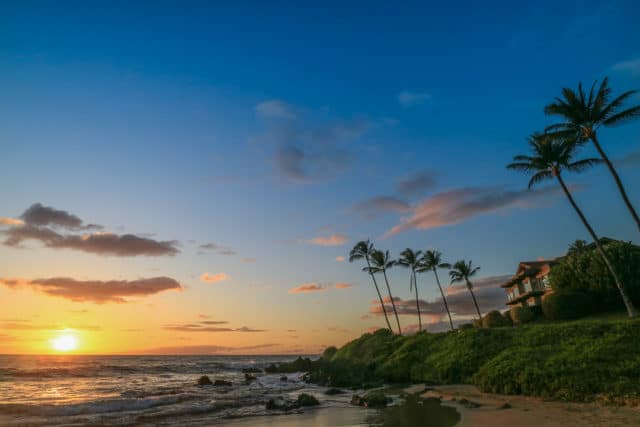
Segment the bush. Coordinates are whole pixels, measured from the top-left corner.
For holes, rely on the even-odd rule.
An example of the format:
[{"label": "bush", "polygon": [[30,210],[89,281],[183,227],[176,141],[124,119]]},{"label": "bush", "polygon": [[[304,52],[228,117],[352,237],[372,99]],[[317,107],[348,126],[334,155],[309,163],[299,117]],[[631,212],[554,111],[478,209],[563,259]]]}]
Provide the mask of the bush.
[{"label": "bush", "polygon": [[[552,268],[550,279],[552,288],[557,292],[562,291],[579,291],[591,294],[594,301],[594,312],[612,311],[625,308],[614,281],[598,251],[594,249],[582,249],[582,250],[570,252],[564,259]],[[612,264],[625,288],[626,293],[635,305],[640,305],[640,247],[625,242],[615,241],[606,242],[602,243],[604,250]]]},{"label": "bush", "polygon": [[511,326],[511,322],[507,322],[501,313],[497,310],[493,310],[485,315],[482,320],[482,328],[493,328],[498,327]]},{"label": "bush", "polygon": [[591,294],[577,291],[560,291],[546,296],[543,301],[542,308],[545,317],[551,320],[563,320],[576,319],[588,315],[594,311],[594,302]]},{"label": "bush", "polygon": [[334,346],[330,346],[325,349],[322,355],[322,359],[329,361],[330,361],[337,352],[337,348]]},{"label": "bush", "polygon": [[506,311],[502,313],[503,318],[508,326],[513,326],[513,320],[511,319],[510,312],[509,310]]},{"label": "bush", "polygon": [[458,330],[461,330],[459,331],[474,329],[474,325],[470,323],[466,323],[458,326]]},{"label": "bush", "polygon": [[510,309],[510,316],[513,322],[513,324],[518,325],[527,323],[533,320],[535,316],[533,312],[530,307],[526,306],[518,306]]}]

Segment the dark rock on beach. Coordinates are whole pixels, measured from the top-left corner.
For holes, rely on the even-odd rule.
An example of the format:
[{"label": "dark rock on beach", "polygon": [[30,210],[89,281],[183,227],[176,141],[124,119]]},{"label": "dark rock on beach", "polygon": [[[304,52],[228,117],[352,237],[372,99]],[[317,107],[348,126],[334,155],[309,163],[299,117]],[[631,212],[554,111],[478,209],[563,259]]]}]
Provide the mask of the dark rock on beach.
[{"label": "dark rock on beach", "polygon": [[338,388],[330,388],[325,391],[326,396],[327,395],[334,395],[343,394],[344,392],[344,391]]},{"label": "dark rock on beach", "polygon": [[265,406],[267,410],[280,410],[287,411],[296,409],[304,407],[315,406],[319,405],[319,401],[313,396],[305,393],[301,393],[295,401],[287,400],[281,397],[272,398],[267,401]]},{"label": "dark rock on beach", "polygon": [[257,380],[257,377],[254,375],[247,373],[244,374],[245,380],[247,382],[251,382]]},{"label": "dark rock on beach", "polygon": [[197,384],[198,385],[202,386],[207,385],[211,385],[213,384],[209,377],[207,376],[202,376],[198,379]]},{"label": "dark rock on beach", "polygon": [[459,400],[458,403],[464,407],[470,409],[477,408],[481,406],[479,403],[468,400],[468,399],[463,398]]},{"label": "dark rock on beach", "polygon": [[224,380],[218,379],[216,379],[213,384],[215,386],[232,386],[232,382]]},{"label": "dark rock on beach", "polygon": [[286,376],[281,376],[280,379],[280,381],[284,382],[288,381],[288,377]]},{"label": "dark rock on beach", "polygon": [[367,394],[361,397],[356,394],[352,395],[351,404],[359,406],[370,407],[384,407],[393,400],[386,396],[383,392],[379,391],[374,391]]},{"label": "dark rock on beach", "polygon": [[242,373],[249,374],[261,373],[263,372],[262,369],[249,367],[251,368],[244,368],[242,369]]},{"label": "dark rock on beach", "polygon": [[300,407],[315,406],[319,405],[319,401],[313,396],[309,394],[303,393],[298,396],[296,403]]}]

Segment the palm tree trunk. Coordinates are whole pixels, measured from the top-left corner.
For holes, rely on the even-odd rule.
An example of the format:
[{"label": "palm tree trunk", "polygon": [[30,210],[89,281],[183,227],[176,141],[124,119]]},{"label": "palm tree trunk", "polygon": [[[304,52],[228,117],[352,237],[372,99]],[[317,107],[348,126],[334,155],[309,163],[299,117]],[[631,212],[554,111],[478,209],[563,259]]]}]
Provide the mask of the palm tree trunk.
[{"label": "palm tree trunk", "polygon": [[416,306],[418,315],[419,325],[419,332],[422,332],[421,314],[420,311],[419,299],[418,292],[417,279],[416,275],[415,270],[412,270],[412,276],[414,284],[415,290],[416,302]]},{"label": "palm tree trunk", "polygon": [[466,284],[471,294],[475,307],[479,317],[479,321],[482,321],[482,317],[476,298],[474,293],[472,287],[471,283],[467,280],[466,279]]},{"label": "palm tree trunk", "polygon": [[383,274],[388,291],[397,323],[398,328],[400,336],[402,333],[398,315],[394,300],[391,291],[390,287],[386,273],[386,270],[383,270]]},{"label": "palm tree trunk", "polygon": [[560,174],[558,172],[556,176],[560,184],[571,204],[579,216],[595,243],[598,251],[603,259],[616,284],[628,313],[628,316],[632,318],[637,316],[637,312],[631,301],[627,295],[611,263],[603,249],[597,236],[579,207],[577,205]]},{"label": "palm tree trunk", "polygon": [[453,332],[454,328],[451,315],[449,309],[448,304],[446,300],[445,295],[441,286],[437,272],[436,268],[433,269],[436,278],[437,284],[439,288],[444,304],[450,323],[450,327]]},{"label": "palm tree trunk", "polygon": [[[373,273],[369,273],[372,279],[379,298],[380,302],[384,315],[388,328],[391,332],[393,332],[386,310],[381,293],[380,293],[375,276]],[[370,268],[370,263],[368,259],[369,258],[366,259],[368,267]]]},{"label": "palm tree trunk", "polygon": [[596,148],[601,157],[604,161],[613,177],[624,202],[626,205],[639,230],[640,230],[640,218],[637,213],[627,195],[626,191],[618,174],[616,170],[606,154],[601,147],[597,138],[594,131],[594,133],[591,138],[591,140]]}]

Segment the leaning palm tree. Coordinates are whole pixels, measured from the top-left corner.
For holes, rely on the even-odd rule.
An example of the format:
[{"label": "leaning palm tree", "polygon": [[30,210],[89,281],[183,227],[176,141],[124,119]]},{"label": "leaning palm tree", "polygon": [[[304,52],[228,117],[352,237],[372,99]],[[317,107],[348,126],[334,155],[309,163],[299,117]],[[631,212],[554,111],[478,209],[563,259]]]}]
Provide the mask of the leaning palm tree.
[{"label": "leaning palm tree", "polygon": [[383,252],[380,250],[373,250],[371,257],[371,262],[372,266],[369,270],[375,273],[382,272],[384,277],[388,292],[389,296],[397,323],[399,335],[402,333],[398,315],[393,296],[392,295],[389,283],[386,272],[387,270],[395,265],[395,261],[390,259],[389,251]]},{"label": "leaning palm tree", "polygon": [[446,312],[447,312],[450,323],[451,330],[454,330],[451,314],[437,273],[437,269],[442,268],[448,269],[452,267],[450,264],[442,262],[442,254],[436,250],[426,250],[422,259],[421,265],[417,271],[420,272],[429,271],[433,271],[439,289],[442,297]]},{"label": "leaning palm tree", "polygon": [[608,86],[608,78],[605,77],[595,93],[597,81],[593,84],[587,98],[580,82],[577,93],[569,88],[562,88],[562,97],[556,98],[554,102],[546,106],[544,111],[548,115],[560,116],[564,122],[547,127],[547,130],[565,136],[570,135],[576,138],[579,143],[583,143],[589,140],[593,143],[600,156],[608,168],[628,209],[638,228],[640,231],[640,219],[627,194],[620,178],[616,170],[601,146],[596,133],[600,127],[606,127],[618,125],[640,117],[640,104],[629,108],[623,108],[624,102],[630,99],[637,91],[633,90],[625,92],[610,101],[612,89]]},{"label": "leaning palm tree", "polygon": [[453,264],[451,271],[449,273],[451,280],[451,284],[464,281],[471,295],[477,312],[480,320],[482,319],[481,313],[473,290],[473,286],[470,280],[470,277],[474,276],[481,267],[472,267],[472,261],[468,261],[460,260]]},{"label": "leaning palm tree", "polygon": [[514,163],[509,164],[507,168],[533,174],[528,185],[529,189],[544,180],[556,178],[572,206],[580,218],[593,240],[599,253],[603,259],[616,284],[627,310],[629,317],[635,317],[637,313],[632,303],[628,297],[616,272],[602,247],[600,240],[574,199],[562,176],[564,170],[571,172],[581,172],[602,161],[600,159],[590,158],[579,160],[573,159],[576,147],[575,141],[562,139],[558,135],[540,134],[534,134],[528,140],[533,155],[519,155],[514,157]]},{"label": "leaning palm tree", "polygon": [[351,249],[349,256],[349,262],[352,262],[356,260],[365,259],[367,266],[363,270],[369,273],[379,298],[383,313],[389,330],[393,331],[391,327],[384,303],[383,299],[378,286],[375,276],[371,270],[371,263],[370,261],[372,252],[374,251],[373,244],[371,244],[369,240],[359,242]]},{"label": "leaning palm tree", "polygon": [[418,291],[416,271],[421,265],[421,259],[422,251],[414,251],[408,248],[401,252],[401,256],[397,262],[400,265],[411,269],[410,276],[410,292],[415,288],[416,305],[419,323],[419,332],[422,332],[422,326]]}]

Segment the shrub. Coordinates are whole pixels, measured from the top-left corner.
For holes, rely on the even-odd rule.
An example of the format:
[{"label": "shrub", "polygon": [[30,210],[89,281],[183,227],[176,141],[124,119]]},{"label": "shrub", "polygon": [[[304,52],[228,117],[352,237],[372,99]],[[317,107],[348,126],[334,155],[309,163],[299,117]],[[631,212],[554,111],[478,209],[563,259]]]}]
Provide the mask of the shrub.
[{"label": "shrub", "polygon": [[497,327],[510,326],[512,322],[507,322],[501,313],[497,310],[493,310],[485,315],[482,320],[482,328],[493,328]]},{"label": "shrub", "polygon": [[333,357],[337,352],[337,348],[334,346],[330,346],[325,349],[322,355],[322,359],[326,360],[328,361],[332,359]]},{"label": "shrub", "polygon": [[513,326],[513,320],[511,319],[510,312],[509,310],[506,311],[502,313],[503,318],[508,326]]},{"label": "shrub", "polygon": [[518,325],[527,323],[533,320],[535,316],[533,312],[530,307],[526,306],[518,306],[510,309],[510,316],[514,324]]},{"label": "shrub", "polygon": [[458,328],[460,331],[473,329],[474,327],[474,325],[470,323],[466,323],[458,326]]},{"label": "shrub", "polygon": [[562,320],[575,319],[586,316],[594,311],[594,303],[592,295],[583,292],[575,291],[560,291],[546,296],[543,301],[542,308],[545,317],[551,320]]}]

